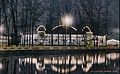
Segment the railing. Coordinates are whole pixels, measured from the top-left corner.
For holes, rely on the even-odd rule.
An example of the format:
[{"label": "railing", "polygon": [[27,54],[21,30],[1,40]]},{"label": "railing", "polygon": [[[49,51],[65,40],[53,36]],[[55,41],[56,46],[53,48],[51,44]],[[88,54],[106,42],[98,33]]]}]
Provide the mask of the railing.
[{"label": "railing", "polygon": [[[86,40],[84,36],[85,35],[77,34],[71,34],[73,35],[69,34],[65,35],[67,34],[46,34],[46,36],[42,38],[41,38],[36,34],[34,34],[32,39],[32,35],[25,35],[19,36],[15,38],[11,38],[10,36],[9,41],[9,42],[12,47],[12,45],[21,46],[31,46],[29,47],[34,46],[67,46],[65,45],[70,46],[74,46],[89,47],[98,47],[98,43],[99,45],[100,46],[106,46],[105,43],[107,42],[101,42],[97,43],[99,42],[95,39],[94,38],[86,42]],[[0,39],[0,43],[1,47],[4,46],[8,46],[8,38],[9,37],[5,36]]]}]

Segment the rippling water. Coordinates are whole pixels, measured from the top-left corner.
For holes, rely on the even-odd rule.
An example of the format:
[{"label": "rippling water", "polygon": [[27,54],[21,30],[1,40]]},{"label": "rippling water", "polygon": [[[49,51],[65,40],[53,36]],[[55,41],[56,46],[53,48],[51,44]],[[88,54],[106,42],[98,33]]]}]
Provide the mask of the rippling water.
[{"label": "rippling water", "polygon": [[90,54],[83,53],[83,54],[61,55],[53,55],[33,56],[34,55],[28,56],[16,56],[4,57],[0,57],[0,74],[85,74],[83,73],[88,74],[119,74],[119,57],[120,59],[119,53],[96,53]]}]

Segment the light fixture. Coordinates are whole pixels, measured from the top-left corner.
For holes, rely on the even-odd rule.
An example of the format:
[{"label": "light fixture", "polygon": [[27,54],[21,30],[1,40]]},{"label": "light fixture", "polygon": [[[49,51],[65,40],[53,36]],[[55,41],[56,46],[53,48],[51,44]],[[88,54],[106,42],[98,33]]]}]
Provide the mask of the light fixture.
[{"label": "light fixture", "polygon": [[61,17],[61,21],[63,26],[69,26],[73,24],[73,16],[68,14],[66,15]]}]

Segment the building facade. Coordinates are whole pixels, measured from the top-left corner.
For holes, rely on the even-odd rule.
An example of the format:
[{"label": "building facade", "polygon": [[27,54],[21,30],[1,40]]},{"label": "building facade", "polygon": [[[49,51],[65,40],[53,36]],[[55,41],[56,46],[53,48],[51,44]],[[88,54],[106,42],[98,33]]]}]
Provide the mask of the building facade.
[{"label": "building facade", "polygon": [[76,28],[72,26],[66,27],[61,25],[57,26],[56,26],[52,29],[50,34],[46,34],[46,28],[42,25],[40,25],[37,29],[37,34],[33,34],[33,38],[32,40],[32,36],[31,34],[27,35],[22,35],[21,39],[21,43],[19,44],[31,44],[33,40],[33,44],[36,45],[41,45],[39,44],[44,45],[63,45],[63,46],[67,45],[67,46],[71,45],[72,47],[72,45],[76,46],[74,45],[79,46],[105,46],[106,44],[106,36],[94,35],[93,33],[88,26],[83,27],[83,28],[80,33],[76,31],[78,30]]}]

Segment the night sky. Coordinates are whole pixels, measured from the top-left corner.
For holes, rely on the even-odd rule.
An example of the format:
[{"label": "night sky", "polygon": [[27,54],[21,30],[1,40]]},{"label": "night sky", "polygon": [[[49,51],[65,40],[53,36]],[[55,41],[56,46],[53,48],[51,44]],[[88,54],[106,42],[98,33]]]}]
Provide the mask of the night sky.
[{"label": "night sky", "polygon": [[[105,35],[106,34],[108,35],[108,39],[113,39],[111,38],[118,39],[119,39],[119,0],[7,0],[0,0],[0,14],[1,12],[0,19],[0,24],[3,24],[4,26],[8,25],[8,27],[6,29],[5,33],[11,32],[13,33],[16,29],[16,33],[18,29],[14,27],[17,26],[21,27],[21,32],[24,33],[26,32],[25,28],[28,28],[28,30],[30,33],[29,28],[33,25],[34,25],[36,29],[39,25],[44,25],[47,29],[47,31],[49,31],[54,27],[58,25],[60,25],[60,18],[65,14],[70,14],[73,16],[74,16],[75,21],[73,26],[80,30],[87,24],[91,29],[94,29],[94,32],[97,32]],[[106,29],[105,10],[106,12],[105,5],[107,1],[111,1],[110,5],[108,8],[108,12],[110,12],[109,16],[106,17],[108,17],[107,30]],[[98,15],[99,3],[100,5],[99,1],[103,1],[101,3],[102,8],[103,7],[100,12],[100,19],[98,19],[99,13]],[[91,20],[91,15],[92,17],[92,21]],[[94,6],[92,9],[92,5]],[[93,16],[92,16],[92,12],[93,12]],[[96,28],[100,28],[99,30]],[[87,9],[87,11],[84,10]],[[9,31],[6,30],[10,29],[9,30]],[[7,21],[7,25],[6,23]],[[5,20],[6,19],[8,20]],[[101,22],[102,21],[104,22]],[[89,24],[91,25],[88,25]]]},{"label": "night sky", "polygon": [[112,38],[116,38],[119,39],[119,0],[111,0],[113,1],[111,5],[112,18],[112,22],[110,23],[112,23],[109,29],[110,33],[110,36],[112,36]]}]

